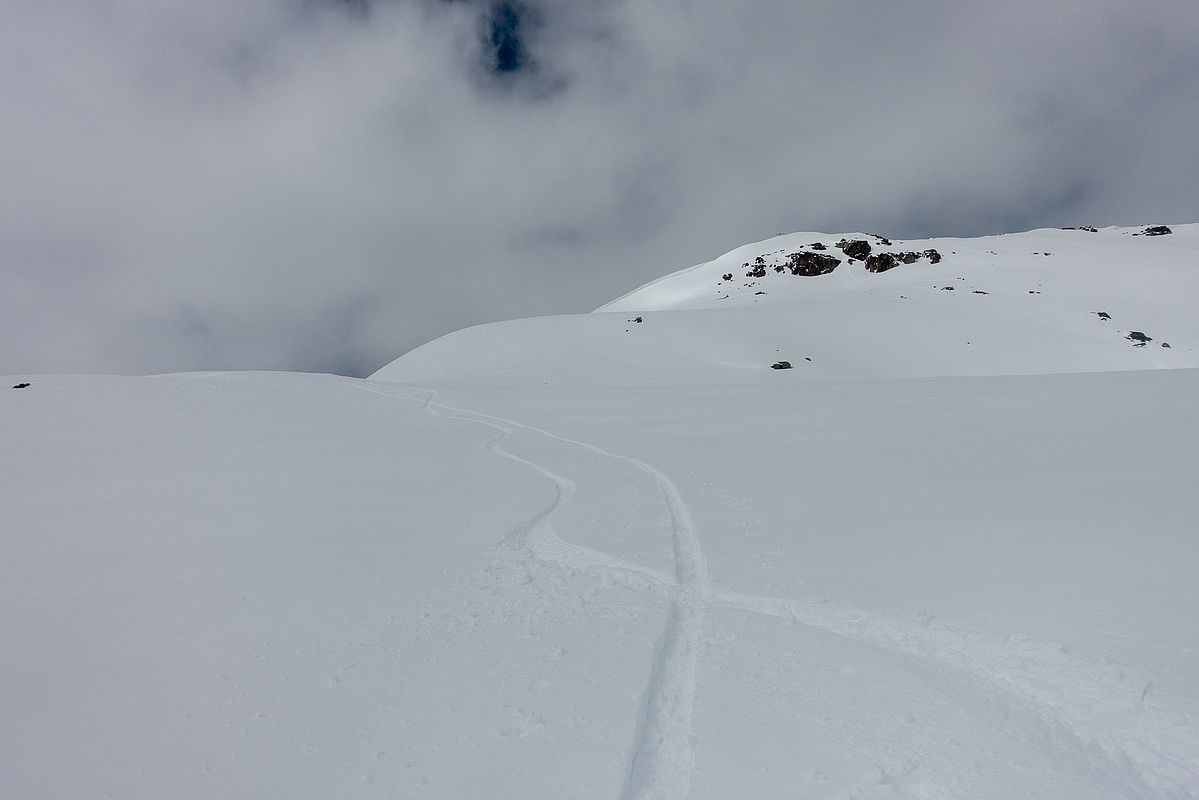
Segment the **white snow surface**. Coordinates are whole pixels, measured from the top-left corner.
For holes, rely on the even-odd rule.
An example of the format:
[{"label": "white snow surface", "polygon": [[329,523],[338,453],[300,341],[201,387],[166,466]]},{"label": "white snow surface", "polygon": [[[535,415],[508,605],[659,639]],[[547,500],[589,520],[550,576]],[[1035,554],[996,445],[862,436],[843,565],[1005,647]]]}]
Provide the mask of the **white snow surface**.
[{"label": "white snow surface", "polygon": [[938,248],[946,258],[873,275],[845,262],[827,277],[776,274],[712,297],[729,265],[804,243],[842,238],[811,233],[773,239],[652,283],[591,314],[509,322],[463,330],[411,352],[368,380],[281,373],[215,373],[146,377],[10,376],[0,394],[0,798],[242,798],[1199,798],[1199,442],[1195,304],[1199,225],[1159,237],[1132,236],[1140,228],[1046,232],[892,245],[891,250]]},{"label": "white snow surface", "polygon": [[[761,368],[782,359],[793,363],[798,381],[963,375],[1028,374],[1199,367],[1199,224],[1172,226],[1172,236],[1135,236],[1142,228],[1108,228],[1095,233],[1054,229],[974,239],[896,240],[887,248],[865,234],[794,233],[741,248],[717,259],[664,277],[600,308],[601,314],[516,320],[464,329],[415,350],[375,375],[386,380],[486,383],[539,382],[603,385],[621,382],[644,384],[778,382]],[[878,274],[867,273],[860,262],[851,265],[834,245],[842,238],[871,240],[875,252],[939,250],[944,260],[934,266],[925,260]],[[765,278],[747,278],[744,264],[761,255],[769,266],[819,240],[843,262],[831,274],[809,278],[767,268]],[[1126,337],[1135,330],[1154,339],[1147,347],[1133,347]]]}]

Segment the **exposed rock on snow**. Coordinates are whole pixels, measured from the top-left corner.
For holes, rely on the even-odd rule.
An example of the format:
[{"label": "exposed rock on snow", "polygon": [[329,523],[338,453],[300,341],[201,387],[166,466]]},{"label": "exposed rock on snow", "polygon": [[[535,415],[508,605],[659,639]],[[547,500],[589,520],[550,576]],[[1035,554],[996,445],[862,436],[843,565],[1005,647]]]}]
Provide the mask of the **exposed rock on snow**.
[{"label": "exposed rock on snow", "polygon": [[884,252],[868,256],[865,261],[865,268],[867,272],[874,273],[884,272],[894,268],[900,264],[895,254]]},{"label": "exposed rock on snow", "polygon": [[852,259],[863,260],[871,253],[872,249],[870,243],[864,240],[852,240],[842,239],[836,243],[836,247],[842,250],[846,256]]},{"label": "exposed rock on snow", "polygon": [[792,275],[815,276],[831,273],[840,264],[840,260],[833,256],[810,252],[797,252],[789,254],[787,263],[783,266],[790,271]]}]

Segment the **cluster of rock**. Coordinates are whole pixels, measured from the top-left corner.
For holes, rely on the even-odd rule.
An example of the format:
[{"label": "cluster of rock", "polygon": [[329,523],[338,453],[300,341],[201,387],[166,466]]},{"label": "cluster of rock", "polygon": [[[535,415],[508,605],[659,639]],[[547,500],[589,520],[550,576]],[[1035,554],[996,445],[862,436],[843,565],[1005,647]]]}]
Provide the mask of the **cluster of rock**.
[{"label": "cluster of rock", "polygon": [[[1124,338],[1132,342],[1134,347],[1144,347],[1154,340],[1142,331],[1130,330]],[[1108,312],[1102,311],[1094,312],[1101,321],[1110,321],[1112,318]],[[1167,342],[1162,341],[1160,347],[1170,349],[1171,345]]]},{"label": "cluster of rock", "polygon": [[[815,276],[831,273],[841,262],[833,256],[810,251],[799,251],[788,255],[786,263],[770,265],[777,274],[789,270],[792,275]],[[758,256],[752,265],[748,262],[744,263],[743,267],[750,267],[745,277],[758,278],[766,277],[767,265],[763,256]],[[729,273],[722,276],[724,280],[730,280],[733,276]]]},{"label": "cluster of rock", "polygon": [[790,270],[792,275],[815,276],[831,273],[840,264],[840,260],[830,255],[807,251],[803,251],[789,254],[787,263],[783,265],[776,265],[775,272]]},{"label": "cluster of rock", "polygon": [[[766,266],[764,257],[758,256],[750,271],[746,273],[746,277],[760,278],[766,276]],[[743,266],[750,266],[747,261]]]},{"label": "cluster of rock", "polygon": [[[940,263],[942,256],[936,249],[930,249],[920,252],[910,251],[894,253],[885,251],[874,253],[871,244],[865,240],[850,240],[842,239],[835,245],[852,260],[863,260],[867,271],[873,273],[885,272],[902,264],[912,264],[924,257],[932,264]],[[881,243],[890,244],[890,240],[877,236]]]},{"label": "cluster of rock", "polygon": [[[746,278],[764,278],[770,268],[779,274],[788,271],[793,275],[810,277],[832,273],[842,261],[838,257],[820,252],[828,249],[824,243],[815,242],[807,245],[807,249],[788,254],[785,262],[768,264],[765,256],[757,256],[753,262],[743,262]],[[912,264],[924,258],[934,265],[942,260],[941,254],[934,248],[922,251],[890,252],[875,252],[870,242],[864,239],[854,240],[842,239],[834,245],[845,254],[851,263],[859,260],[863,262],[867,271],[873,273],[884,272],[902,264]],[[873,235],[880,245],[889,246],[893,243],[884,237]],[[734,276],[732,272],[721,275],[723,281],[732,281]]]},{"label": "cluster of rock", "polygon": [[901,264],[911,264],[923,258],[927,258],[931,264],[940,263],[942,256],[936,249],[930,249],[919,253],[911,251],[896,253],[881,252],[870,256],[865,260],[866,271],[874,273],[884,272]]},{"label": "cluster of rock", "polygon": [[1092,226],[1071,226],[1063,227],[1062,230],[1076,230],[1094,233],[1098,232],[1096,228]]},{"label": "cluster of rock", "polygon": [[834,245],[843,252],[851,259],[864,260],[871,254],[872,248],[869,242],[865,240],[850,240],[842,239]]},{"label": "cluster of rock", "polygon": [[1167,226],[1161,225],[1163,226],[1148,226],[1139,233],[1132,235],[1137,236],[1141,235],[1148,236],[1159,236],[1172,234],[1172,230]]}]

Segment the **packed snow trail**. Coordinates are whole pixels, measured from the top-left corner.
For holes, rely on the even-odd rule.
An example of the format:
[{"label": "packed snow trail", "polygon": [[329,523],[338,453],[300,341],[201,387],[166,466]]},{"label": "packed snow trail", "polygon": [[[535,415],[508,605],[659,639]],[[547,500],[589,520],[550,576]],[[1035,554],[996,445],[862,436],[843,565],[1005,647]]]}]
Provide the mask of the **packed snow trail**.
[{"label": "packed snow trail", "polygon": [[[487,443],[487,450],[536,471],[554,483],[557,491],[554,502],[526,523],[526,542],[536,557],[586,573],[602,576],[627,586],[670,596],[671,604],[661,638],[657,646],[638,721],[638,728],[621,798],[629,800],[682,800],[688,796],[694,761],[692,726],[704,611],[711,598],[706,565],[690,511],[672,480],[647,462],[505,418],[435,402],[436,392],[429,391],[421,408],[430,415],[475,423],[496,430],[501,434]],[[503,441],[519,428],[630,465],[651,477],[661,490],[670,515],[674,579],[649,569],[594,550],[561,540],[552,529],[552,514],[574,495],[574,482],[503,448]]]},{"label": "packed snow trail", "polygon": [[[493,452],[536,470],[559,485],[558,498],[552,507],[537,517],[530,529],[530,543],[548,540],[576,550],[575,556],[561,561],[598,572],[637,588],[660,588],[660,580],[648,587],[632,585],[625,573],[644,569],[596,551],[566,544],[553,533],[550,521],[553,512],[573,495],[573,483],[532,462],[503,449],[502,440],[520,428],[630,465],[650,476],[661,489],[670,515],[675,579],[669,582],[671,605],[661,639],[657,647],[638,722],[638,729],[622,796],[627,800],[681,800],[688,796],[694,761],[692,725],[704,610],[710,596],[706,565],[690,511],[672,480],[647,462],[515,421],[434,402],[431,396],[425,410],[500,430],[502,435],[493,441]],[[539,557],[548,550],[544,545],[532,548]]]},{"label": "packed snow trail", "polygon": [[[621,800],[685,800],[695,762],[692,732],[698,663],[705,609],[719,607],[781,618],[885,649],[915,654],[960,671],[1003,693],[1038,718],[1054,741],[1063,733],[1078,744],[1066,749],[1083,754],[1097,772],[1111,774],[1160,798],[1199,799],[1199,711],[1176,702],[1154,704],[1149,677],[1110,661],[1099,662],[1071,653],[1059,643],[1039,642],[1020,635],[996,636],[935,619],[903,620],[841,604],[754,595],[711,588],[706,563],[689,507],[670,478],[647,462],[505,418],[435,402],[436,391],[423,398],[360,387],[386,397],[422,401],[422,409],[432,416],[476,423],[500,432],[486,444],[487,451],[528,467],[556,484],[555,501],[525,524],[525,543],[537,558],[671,599],[671,606],[654,656]],[[670,514],[674,577],[559,538],[552,528],[551,516],[575,494],[574,482],[503,448],[503,441],[520,429],[629,465],[649,476],[660,488]]]}]

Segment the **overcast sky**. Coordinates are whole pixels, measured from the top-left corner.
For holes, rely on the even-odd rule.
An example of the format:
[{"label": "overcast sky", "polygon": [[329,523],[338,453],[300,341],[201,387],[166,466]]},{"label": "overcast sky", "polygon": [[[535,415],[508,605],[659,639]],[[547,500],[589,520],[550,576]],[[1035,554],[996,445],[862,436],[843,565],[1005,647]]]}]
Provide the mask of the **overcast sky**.
[{"label": "overcast sky", "polygon": [[529,0],[525,3],[425,0],[0,0],[0,373],[293,369],[365,375],[408,349],[460,326],[520,316],[586,311],[653,278],[784,230],[873,231],[899,237],[996,233],[1044,226],[1199,222],[1199,6],[1192,0],[908,0]]}]

